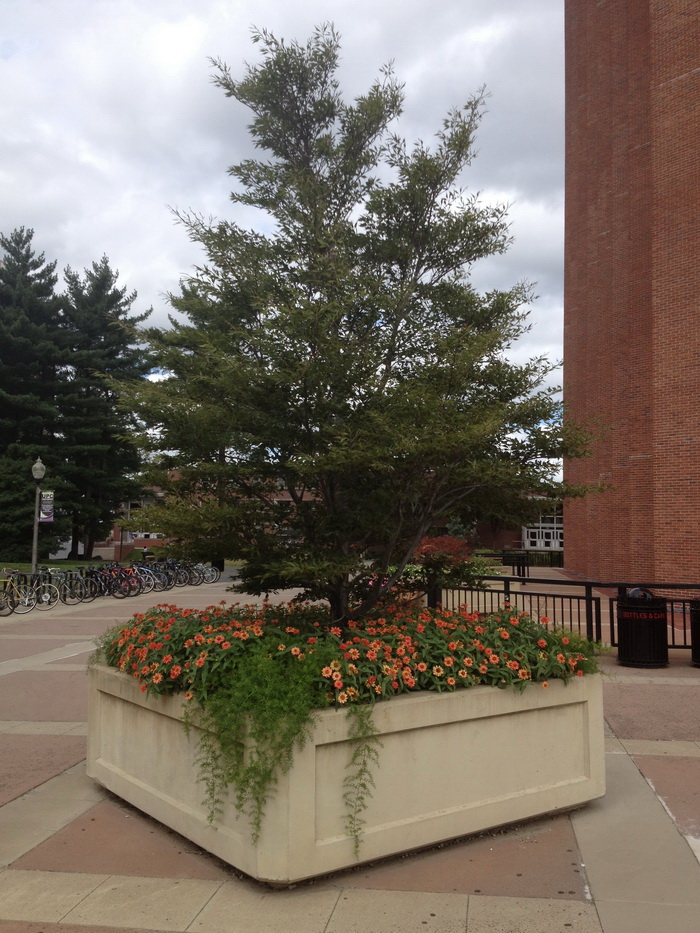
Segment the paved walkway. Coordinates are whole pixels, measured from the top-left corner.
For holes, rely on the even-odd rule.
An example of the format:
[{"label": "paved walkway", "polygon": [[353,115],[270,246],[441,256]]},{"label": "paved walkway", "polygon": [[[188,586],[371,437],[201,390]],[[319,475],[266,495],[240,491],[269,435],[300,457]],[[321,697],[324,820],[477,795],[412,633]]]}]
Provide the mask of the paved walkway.
[{"label": "paved walkway", "polygon": [[[199,931],[203,933],[502,933],[696,933],[700,930],[700,669],[689,666],[689,652],[672,651],[670,667],[658,671],[621,668],[612,656],[604,656],[608,791],[605,797],[578,811],[352,870],[277,892],[246,878],[101,789],[85,776],[86,665],[95,635],[155,601],[151,596],[122,601],[109,600],[0,619],[0,933],[120,933],[124,931]],[[222,584],[170,591],[164,601],[200,608],[230,597]]]}]

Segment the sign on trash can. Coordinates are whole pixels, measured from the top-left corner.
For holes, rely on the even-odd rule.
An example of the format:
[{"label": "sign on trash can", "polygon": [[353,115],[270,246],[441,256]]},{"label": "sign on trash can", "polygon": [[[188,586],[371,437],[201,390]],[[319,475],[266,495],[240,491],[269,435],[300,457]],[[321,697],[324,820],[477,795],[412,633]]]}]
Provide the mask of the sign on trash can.
[{"label": "sign on trash can", "polygon": [[665,598],[653,596],[649,591],[636,587],[629,591],[627,596],[617,598],[617,619],[618,663],[624,666],[656,668],[668,666],[667,602]]}]

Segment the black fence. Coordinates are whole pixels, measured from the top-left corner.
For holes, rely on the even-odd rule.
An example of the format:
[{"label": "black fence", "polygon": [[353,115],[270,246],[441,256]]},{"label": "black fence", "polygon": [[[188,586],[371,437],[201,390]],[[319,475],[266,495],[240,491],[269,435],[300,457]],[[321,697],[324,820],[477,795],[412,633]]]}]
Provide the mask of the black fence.
[{"label": "black fence", "polygon": [[577,632],[592,641],[618,647],[618,598],[624,599],[631,590],[638,587],[666,599],[667,637],[669,648],[691,649],[693,627],[697,632],[700,618],[700,584],[668,584],[608,583],[534,577],[529,574],[529,567],[526,573],[509,576],[491,576],[484,578],[489,588],[484,590],[460,588],[442,591],[433,598],[447,608],[454,609],[464,605],[477,612],[490,612],[506,605],[539,619],[543,618],[555,626]]},{"label": "black fence", "polygon": [[440,601],[445,608],[454,609],[466,604],[471,611],[488,613],[506,605],[519,612],[524,612],[535,618],[544,619],[556,626],[579,632],[583,636],[593,641],[601,641],[603,636],[601,608],[601,596],[594,595],[592,584],[562,580],[560,585],[559,581],[529,577],[525,580],[520,576],[510,577],[490,576],[483,579],[490,585],[488,589],[451,589],[442,591]]},{"label": "black fence", "polygon": [[510,568],[512,574],[516,576],[530,576],[530,568],[542,567],[563,568],[563,550],[506,549],[498,551],[477,552],[481,556]]}]

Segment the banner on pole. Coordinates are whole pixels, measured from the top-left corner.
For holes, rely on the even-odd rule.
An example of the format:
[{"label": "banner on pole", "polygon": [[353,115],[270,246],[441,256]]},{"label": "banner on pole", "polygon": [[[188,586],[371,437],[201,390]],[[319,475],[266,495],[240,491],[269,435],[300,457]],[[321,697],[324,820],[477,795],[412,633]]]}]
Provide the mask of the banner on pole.
[{"label": "banner on pole", "polygon": [[54,491],[48,490],[42,490],[41,495],[39,517],[39,522],[52,522],[54,518]]}]

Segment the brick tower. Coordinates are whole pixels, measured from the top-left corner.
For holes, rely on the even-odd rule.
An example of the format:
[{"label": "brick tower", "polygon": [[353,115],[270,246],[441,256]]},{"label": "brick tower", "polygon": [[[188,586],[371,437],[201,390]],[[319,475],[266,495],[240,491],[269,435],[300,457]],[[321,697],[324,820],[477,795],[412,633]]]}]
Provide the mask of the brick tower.
[{"label": "brick tower", "polygon": [[565,507],[565,566],[591,579],[632,582],[700,582],[700,6],[697,0],[566,0],[566,240],[564,366],[565,401],[569,415],[577,421],[598,423],[603,433],[594,445],[592,458],[565,464],[565,478],[571,482],[605,482],[613,488]]}]

